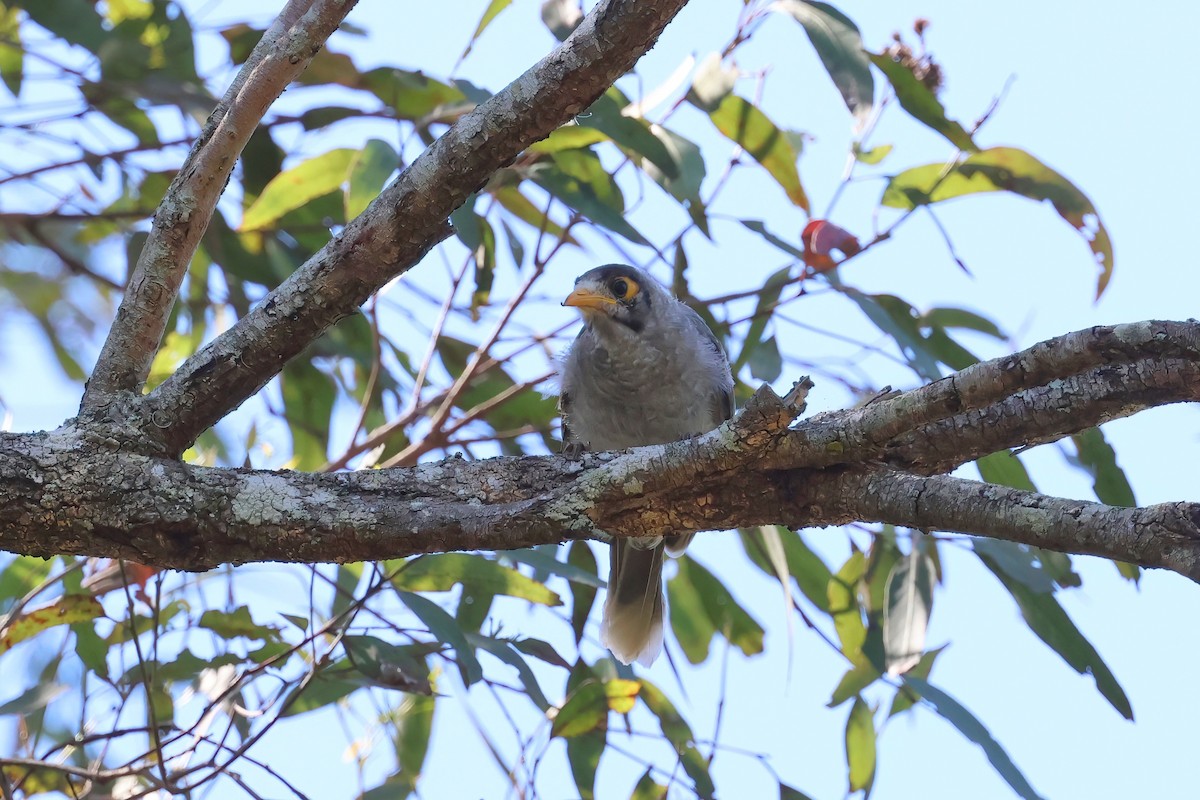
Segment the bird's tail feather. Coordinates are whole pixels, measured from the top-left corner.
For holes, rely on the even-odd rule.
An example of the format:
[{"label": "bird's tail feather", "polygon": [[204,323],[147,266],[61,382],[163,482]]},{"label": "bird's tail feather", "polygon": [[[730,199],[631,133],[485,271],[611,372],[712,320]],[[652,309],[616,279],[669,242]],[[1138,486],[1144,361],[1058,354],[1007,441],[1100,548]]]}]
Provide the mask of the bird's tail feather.
[{"label": "bird's tail feather", "polygon": [[673,557],[678,557],[682,555],[694,537],[694,533],[683,534],[668,536],[664,538],[666,553]]},{"label": "bird's tail feather", "polygon": [[610,567],[608,591],[601,628],[601,641],[622,663],[629,664],[635,660],[648,667],[661,652],[663,640],[663,602],[662,569],[664,554],[664,545],[661,541],[653,548],[639,548],[634,540],[618,537],[610,544]]}]

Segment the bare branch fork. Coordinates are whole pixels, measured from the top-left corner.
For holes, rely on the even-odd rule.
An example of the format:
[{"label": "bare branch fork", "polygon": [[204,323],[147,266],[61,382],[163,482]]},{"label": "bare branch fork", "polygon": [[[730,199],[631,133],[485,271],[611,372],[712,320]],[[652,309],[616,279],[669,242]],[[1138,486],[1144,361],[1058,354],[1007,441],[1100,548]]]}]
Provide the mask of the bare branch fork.
[{"label": "bare branch fork", "polygon": [[89,428],[68,427],[46,434],[0,434],[0,549],[40,556],[62,553],[123,557],[159,567],[200,570],[219,564],[266,560],[300,562],[373,560],[446,550],[515,548],[588,537],[711,530],[770,523],[799,527],[841,524],[858,520],[1000,537],[1067,552],[1088,553],[1171,570],[1200,582],[1200,503],[1175,503],[1143,508],[1119,508],[1013,490],[939,474],[980,453],[1057,438],[1153,406],[1200,399],[1200,323],[1144,322],[1082,330],[964,370],[954,376],[858,409],[829,412],[795,424],[800,404],[784,402],[765,386],[733,421],[698,439],[618,453],[587,454],[581,462],[553,456],[444,461],[397,469],[317,474],[192,467],[170,458],[133,452]]},{"label": "bare branch fork", "polygon": [[183,279],[238,158],[266,111],[302,72],[358,0],[291,0],[266,32],[207,121],[202,132],[160,204],[147,241],[139,257],[122,302],[84,394],[82,411],[87,412],[102,407],[115,392],[135,392],[143,386]]},{"label": "bare branch fork", "polygon": [[264,386],[290,360],[396,276],[407,271],[451,232],[446,218],[499,169],[586,108],[646,53],[686,0],[647,3],[636,0],[605,0],[597,5],[567,40],[500,92],[460,119],[402,173],[365,211],[235,325],[197,353],[144,400],[136,394],[144,382],[183,277],[238,154],[270,104],[307,63],[353,5],[351,0],[293,0],[262,40],[211,119],[166,196],[86,392],[81,415],[141,432],[143,448],[152,441],[159,452],[177,455],[206,430]]}]

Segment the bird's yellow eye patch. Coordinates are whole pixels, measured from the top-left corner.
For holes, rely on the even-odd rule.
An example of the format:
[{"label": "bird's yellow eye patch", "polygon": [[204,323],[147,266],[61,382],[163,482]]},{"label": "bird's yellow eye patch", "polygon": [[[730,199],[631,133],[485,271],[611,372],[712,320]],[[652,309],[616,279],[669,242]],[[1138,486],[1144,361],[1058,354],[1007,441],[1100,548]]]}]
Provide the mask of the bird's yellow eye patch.
[{"label": "bird's yellow eye patch", "polygon": [[609,285],[609,288],[615,298],[622,301],[631,299],[637,296],[640,290],[640,287],[637,282],[629,278],[624,277],[615,278]]}]

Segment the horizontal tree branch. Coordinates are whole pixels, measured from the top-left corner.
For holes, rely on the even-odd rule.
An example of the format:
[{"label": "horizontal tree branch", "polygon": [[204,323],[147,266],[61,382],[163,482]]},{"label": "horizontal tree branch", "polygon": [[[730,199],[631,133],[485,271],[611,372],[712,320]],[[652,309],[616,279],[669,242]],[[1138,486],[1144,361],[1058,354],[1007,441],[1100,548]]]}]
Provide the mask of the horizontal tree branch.
[{"label": "horizontal tree branch", "polygon": [[[944,400],[935,412],[912,406],[909,397],[941,397],[938,384],[884,400],[891,412],[869,406],[794,423],[806,383],[784,401],[765,386],[734,420],[697,439],[622,452],[586,454],[580,462],[551,456],[466,461],[458,458],[401,469],[322,474],[203,468],[126,449],[119,437],[107,437],[84,425],[44,434],[0,434],[0,548],[33,556],[65,553],[123,557],[155,566],[193,570],[246,561],[344,562],[465,549],[506,549],[606,535],[656,535],[770,524],[807,527],[866,521],[1000,537],[1059,551],[1097,554],[1200,579],[1200,503],[1177,503],[1141,509],[1121,509],[918,472],[962,460],[962,451],[1051,438],[1052,419],[1062,432],[1141,408],[1194,396],[1198,356],[1177,349],[1162,332],[1169,325],[1190,336],[1195,324],[1141,323],[1074,334],[1017,354],[1028,380],[1048,380],[1044,386],[1023,386],[1007,379],[1008,356],[961,372],[964,387],[995,371],[1003,386],[971,395],[970,410]],[[1140,331],[1130,350],[1103,356],[1118,362],[1104,368],[1085,358],[1053,372],[1045,364],[1067,364],[1062,347]],[[887,432],[887,440],[828,438],[829,430]],[[918,471],[884,466],[894,454]],[[1077,367],[1084,371],[1068,378],[1049,377]],[[902,414],[910,429],[893,423]]]},{"label": "horizontal tree branch", "polygon": [[111,403],[113,393],[137,391],[144,383],[186,271],[239,156],[263,116],[288,85],[298,77],[358,0],[291,0],[268,29],[209,118],[162,201],[92,375],[86,386],[81,410],[88,414]]},{"label": "horizontal tree branch", "polygon": [[700,454],[728,467],[751,460],[774,435],[780,435],[793,415],[776,401],[761,411],[749,406],[736,423],[695,441],[619,454],[588,454],[582,462],[551,456],[466,461],[459,458],[404,468],[326,474],[195,467],[172,459],[128,452],[119,441],[70,427],[46,434],[0,434],[0,549],[40,556],[63,553],[124,557],[149,565],[190,570],[250,561],[337,562],[381,559],[422,552],[471,549],[506,549],[598,535],[586,513],[605,492],[643,478],[671,486]]},{"label": "horizontal tree branch", "polygon": [[446,218],[495,173],[527,148],[584,110],[649,49],[686,0],[602,0],[565,42],[499,93],[466,114],[399,175],[365,211],[235,325],[194,355],[150,395],[150,416],[169,453],[180,453],[200,434],[263,387],[290,360],[389,281],[409,269],[451,232]]},{"label": "horizontal tree branch", "polygon": [[842,490],[854,498],[854,510],[863,520],[923,529],[947,530],[997,538],[1058,551],[1095,555],[1142,565],[1164,567],[1200,582],[1200,503],[1174,502],[1139,508],[1114,507],[1099,503],[1058,498],[1032,492],[946,476],[921,476],[881,470],[862,473],[844,473]]}]

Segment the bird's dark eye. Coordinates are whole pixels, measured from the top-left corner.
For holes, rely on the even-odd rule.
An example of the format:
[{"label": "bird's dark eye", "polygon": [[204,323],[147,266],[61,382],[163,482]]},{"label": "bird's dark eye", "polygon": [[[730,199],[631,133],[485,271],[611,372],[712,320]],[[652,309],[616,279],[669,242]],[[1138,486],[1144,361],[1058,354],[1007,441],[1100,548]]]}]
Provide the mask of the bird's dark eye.
[{"label": "bird's dark eye", "polygon": [[640,288],[636,282],[628,278],[619,277],[612,280],[609,285],[610,290],[616,299],[622,301],[626,301],[630,300],[638,295]]}]

